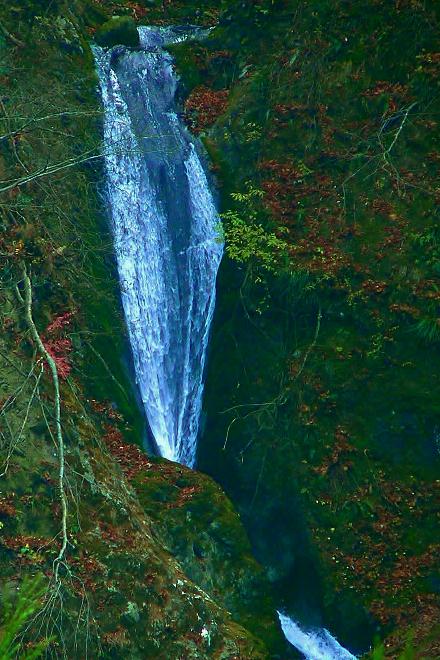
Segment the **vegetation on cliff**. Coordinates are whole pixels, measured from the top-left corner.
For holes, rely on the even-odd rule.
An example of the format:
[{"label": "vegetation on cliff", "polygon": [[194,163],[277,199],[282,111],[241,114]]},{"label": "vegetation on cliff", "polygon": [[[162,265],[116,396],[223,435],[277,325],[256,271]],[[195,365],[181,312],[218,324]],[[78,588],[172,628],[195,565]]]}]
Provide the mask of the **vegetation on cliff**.
[{"label": "vegetation on cliff", "polygon": [[385,652],[395,658],[411,629],[419,657],[433,658],[439,656],[438,537],[439,469],[438,420],[439,380],[433,365],[439,348],[438,153],[438,8],[434,2],[372,0],[366,3],[282,0],[224,4],[220,22],[207,41],[195,48],[180,44],[173,48],[186,89],[185,105],[189,122],[205,141],[221,186],[227,255],[219,281],[219,299],[208,380],[207,404],[208,420],[200,448],[200,465],[224,485],[243,515],[256,552],[288,606],[298,613],[305,594],[311,610],[322,607],[324,619],[344,640],[361,649],[376,632],[386,637]]},{"label": "vegetation on cliff", "polygon": [[[249,543],[230,502],[208,477],[186,471],[179,465],[148,458],[139,448],[146,433],[131,384],[129,349],[125,335],[110,237],[102,196],[101,112],[92,57],[87,40],[114,12],[103,3],[29,2],[1,10],[0,187],[1,240],[0,442],[0,647],[6,656],[37,657],[43,653],[50,657],[164,658],[253,658],[284,657],[284,646],[266,578],[250,553]],[[28,576],[41,575],[38,587],[29,587]],[[183,534],[191,518],[195,519],[193,533]]]},{"label": "vegetation on cliff", "polygon": [[[234,509],[212,480],[168,462],[147,457],[136,447],[145,431],[129,381],[129,355],[118,298],[111,244],[100,197],[100,111],[91,56],[87,43],[115,15],[147,23],[190,22],[216,26],[204,43],[172,47],[182,79],[182,101],[189,126],[205,141],[221,191],[222,225],[227,254],[220,274],[218,304],[207,383],[205,428],[198,461],[227,491],[242,516],[256,554],[283,605],[307,621],[324,622],[353,648],[366,649],[376,633],[385,640],[372,657],[439,657],[439,478],[438,375],[433,369],[439,346],[438,134],[439,9],[432,0],[369,0],[365,4],[341,0],[169,1],[77,0],[73,3],[27,0],[0,11],[1,140],[0,144],[1,378],[0,584],[2,600],[10,602],[25,575],[43,574],[47,587],[23,641],[29,654],[42,642],[54,657],[87,650],[92,657],[234,658],[287,657],[272,617],[274,606]],[[26,312],[26,276],[30,277],[33,321],[44,348],[40,349]],[[57,423],[56,389],[47,354],[53,359],[59,381],[61,429]]]}]

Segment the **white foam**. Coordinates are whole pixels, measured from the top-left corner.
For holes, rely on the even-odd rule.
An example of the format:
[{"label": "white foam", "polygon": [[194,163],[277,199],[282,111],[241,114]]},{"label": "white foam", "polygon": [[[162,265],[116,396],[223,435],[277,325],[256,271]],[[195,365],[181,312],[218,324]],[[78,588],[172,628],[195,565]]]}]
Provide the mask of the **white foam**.
[{"label": "white foam", "polygon": [[305,656],[306,660],[356,660],[356,657],[340,645],[338,641],[325,629],[302,630],[299,625],[288,616],[278,611],[279,618],[284,635],[289,642]]}]

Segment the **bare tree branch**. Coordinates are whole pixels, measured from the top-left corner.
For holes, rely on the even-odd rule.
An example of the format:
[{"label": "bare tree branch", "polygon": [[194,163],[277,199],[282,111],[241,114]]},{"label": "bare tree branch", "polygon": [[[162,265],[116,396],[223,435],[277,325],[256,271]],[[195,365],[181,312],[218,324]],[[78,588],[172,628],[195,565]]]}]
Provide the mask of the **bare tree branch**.
[{"label": "bare tree branch", "polygon": [[32,285],[25,266],[23,266],[24,302],[25,306],[26,320],[34,340],[40,352],[43,356],[47,363],[51,372],[55,393],[55,418],[56,434],[58,449],[59,473],[59,479],[58,483],[62,512],[62,543],[58,555],[54,561],[54,566],[55,580],[57,580],[59,567],[65,556],[68,543],[67,532],[67,500],[65,492],[65,463],[64,442],[61,423],[61,411],[59,382],[57,366],[54,359],[46,349],[36,327],[32,314]]}]

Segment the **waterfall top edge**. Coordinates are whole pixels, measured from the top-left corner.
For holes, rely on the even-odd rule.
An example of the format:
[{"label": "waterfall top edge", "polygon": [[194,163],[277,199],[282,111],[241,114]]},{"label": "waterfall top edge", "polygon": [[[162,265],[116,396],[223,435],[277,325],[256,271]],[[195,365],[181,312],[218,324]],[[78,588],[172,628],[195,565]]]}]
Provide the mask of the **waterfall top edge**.
[{"label": "waterfall top edge", "polygon": [[205,27],[189,24],[169,26],[149,26],[145,25],[137,27],[140,40],[140,45],[135,47],[121,44],[116,44],[110,47],[105,47],[92,43],[92,50],[100,49],[106,52],[154,51],[158,51],[164,49],[168,46],[187,41],[200,41],[208,37],[214,27]]}]

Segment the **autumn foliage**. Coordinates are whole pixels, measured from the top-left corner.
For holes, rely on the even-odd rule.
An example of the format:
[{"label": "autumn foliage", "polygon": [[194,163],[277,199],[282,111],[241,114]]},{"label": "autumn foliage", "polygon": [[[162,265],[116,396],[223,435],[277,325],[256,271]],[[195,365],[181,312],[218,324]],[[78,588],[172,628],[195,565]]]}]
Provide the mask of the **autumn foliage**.
[{"label": "autumn foliage", "polygon": [[70,375],[72,367],[70,355],[72,351],[72,343],[70,338],[61,336],[66,329],[71,325],[75,312],[64,312],[53,319],[46,329],[44,337],[42,338],[43,344],[47,352],[54,360],[57,368],[58,374],[61,379],[65,379]]},{"label": "autumn foliage", "polygon": [[188,120],[191,126],[195,132],[199,132],[206,128],[213,125],[216,120],[226,109],[229,94],[229,90],[214,90],[205,86],[199,86],[194,89],[188,98],[185,104],[185,109]]}]

